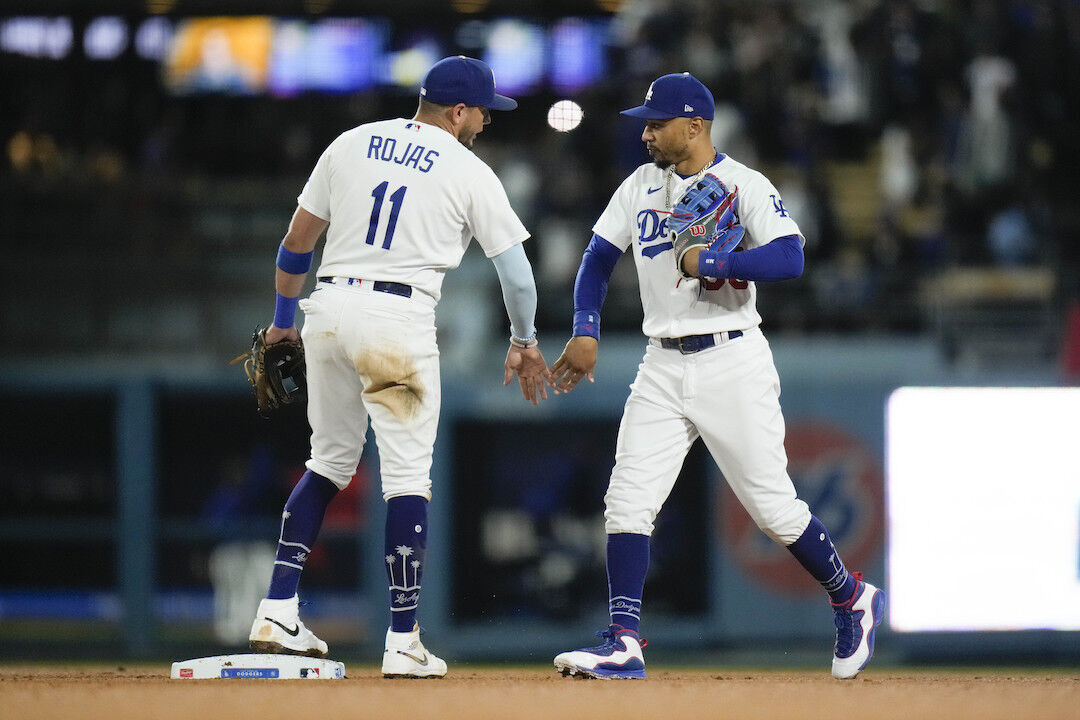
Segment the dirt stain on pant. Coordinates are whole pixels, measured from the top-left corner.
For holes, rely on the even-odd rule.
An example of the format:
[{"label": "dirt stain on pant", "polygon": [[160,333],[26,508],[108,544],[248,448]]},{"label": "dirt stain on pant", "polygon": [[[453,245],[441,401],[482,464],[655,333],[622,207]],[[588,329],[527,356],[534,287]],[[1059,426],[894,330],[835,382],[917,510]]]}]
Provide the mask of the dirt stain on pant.
[{"label": "dirt stain on pant", "polygon": [[366,386],[363,393],[366,400],[383,405],[400,421],[405,422],[414,419],[422,406],[426,391],[412,358],[407,357],[403,351],[385,347],[364,351],[354,359],[354,367]]}]

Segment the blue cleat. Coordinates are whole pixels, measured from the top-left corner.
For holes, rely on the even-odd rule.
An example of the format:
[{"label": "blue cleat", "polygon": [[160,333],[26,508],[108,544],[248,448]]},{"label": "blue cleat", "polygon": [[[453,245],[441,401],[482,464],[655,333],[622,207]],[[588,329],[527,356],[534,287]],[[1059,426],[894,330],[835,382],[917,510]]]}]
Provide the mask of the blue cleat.
[{"label": "blue cleat", "polygon": [[883,621],[886,605],[886,596],[884,592],[872,585],[862,580],[862,573],[852,573],[858,582],[852,598],[846,602],[838,605],[833,603],[835,625],[837,630],[832,667],[832,676],[839,679],[852,679],[869,663],[873,653],[876,627]]},{"label": "blue cleat", "polygon": [[604,639],[604,643],[598,646],[559,654],[554,660],[555,668],[565,676],[577,675],[588,678],[611,679],[642,679],[646,677],[642,649],[647,646],[647,641],[640,638],[637,632],[612,624],[607,630],[596,632],[597,636]]}]

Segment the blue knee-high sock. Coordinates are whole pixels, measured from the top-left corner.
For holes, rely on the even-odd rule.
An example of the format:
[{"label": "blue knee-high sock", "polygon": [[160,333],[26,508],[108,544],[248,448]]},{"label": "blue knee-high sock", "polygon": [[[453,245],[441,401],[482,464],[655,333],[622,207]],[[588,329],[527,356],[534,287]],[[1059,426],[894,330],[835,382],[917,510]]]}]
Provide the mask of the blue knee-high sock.
[{"label": "blue knee-high sock", "polygon": [[640,616],[643,592],[649,561],[649,539],[647,535],[632,533],[618,533],[607,535],[607,567],[609,590],[609,610],[612,623],[637,632],[640,625]]},{"label": "blue knee-high sock", "polygon": [[834,603],[842,603],[850,599],[857,586],[857,579],[849,573],[834,546],[825,527],[817,517],[812,515],[807,528],[798,539],[787,548],[797,560],[825,589]]},{"label": "blue knee-high sock", "polygon": [[388,501],[385,531],[385,557],[390,594],[391,628],[394,632],[411,632],[416,620],[426,546],[427,518],[427,500],[421,496],[409,495],[392,498]]},{"label": "blue knee-high sock", "polygon": [[284,508],[274,569],[267,597],[271,599],[287,599],[296,594],[302,570],[318,535],[327,507],[339,490],[330,480],[308,469],[293,489]]}]

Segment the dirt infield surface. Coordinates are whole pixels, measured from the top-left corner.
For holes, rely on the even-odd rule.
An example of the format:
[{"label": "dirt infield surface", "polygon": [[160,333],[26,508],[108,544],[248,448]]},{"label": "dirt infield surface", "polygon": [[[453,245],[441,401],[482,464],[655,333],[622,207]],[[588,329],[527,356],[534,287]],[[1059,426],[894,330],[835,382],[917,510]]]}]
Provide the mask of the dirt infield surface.
[{"label": "dirt infield surface", "polygon": [[823,672],[700,670],[652,668],[646,681],[604,681],[563,678],[552,670],[451,667],[451,674],[440,680],[383,680],[375,668],[352,668],[344,680],[170,680],[168,666],[119,667],[0,666],[0,720],[129,720],[201,720],[211,718],[230,720],[389,718],[395,720],[450,720],[462,718],[541,720],[620,720],[698,718],[801,720],[805,718],[911,719],[1075,719],[1080,717],[1080,670],[867,670],[854,681],[837,682]]}]

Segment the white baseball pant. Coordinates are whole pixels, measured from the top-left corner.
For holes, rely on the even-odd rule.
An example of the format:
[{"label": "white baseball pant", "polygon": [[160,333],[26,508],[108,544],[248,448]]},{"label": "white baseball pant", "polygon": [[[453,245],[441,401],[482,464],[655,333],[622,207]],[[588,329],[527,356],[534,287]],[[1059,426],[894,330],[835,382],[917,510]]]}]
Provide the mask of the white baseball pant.
[{"label": "white baseball pant", "polygon": [[348,485],[360,459],[370,418],[380,455],[380,471],[384,499],[411,494],[431,498],[430,470],[441,402],[440,374],[434,315],[435,299],[415,289],[410,298],[373,290],[373,283],[363,280],[356,287],[320,282],[310,297],[299,302],[306,316],[302,334],[305,350],[308,386],[308,419],[312,429],[311,456],[305,465],[343,489]]},{"label": "white baseball pant", "polygon": [[755,328],[717,346],[689,355],[649,344],[626,403],[618,435],[615,464],[605,498],[606,533],[652,534],[654,521],[672,489],[692,443],[701,436],[732,490],[759,527],[772,539],[786,546],[797,540],[807,526],[811,516],[808,506],[799,499],[787,471],[787,456],[783,445],[785,429],[779,401],[780,386],[769,345],[761,331]]}]

